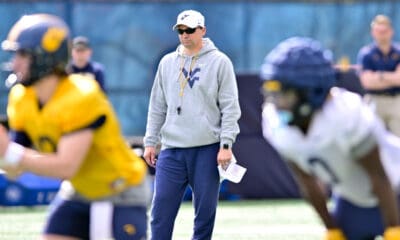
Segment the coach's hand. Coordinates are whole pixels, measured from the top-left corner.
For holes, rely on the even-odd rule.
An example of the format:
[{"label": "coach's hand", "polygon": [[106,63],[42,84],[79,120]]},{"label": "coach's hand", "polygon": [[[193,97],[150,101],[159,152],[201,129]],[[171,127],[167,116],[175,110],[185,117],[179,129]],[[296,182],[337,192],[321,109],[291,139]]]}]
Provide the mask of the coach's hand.
[{"label": "coach's hand", "polygon": [[390,227],[386,228],[385,232],[384,233],[384,240],[396,240],[400,239],[400,226],[396,226],[398,227]]},{"label": "coach's hand", "polygon": [[346,238],[343,233],[340,229],[328,229],[326,233],[326,235],[324,239],[325,240],[346,240]]},{"label": "coach's hand", "polygon": [[148,164],[153,167],[155,167],[156,163],[156,148],[151,146],[148,146],[147,148],[146,146],[144,152],[143,157],[147,163]]},{"label": "coach's hand", "polygon": [[226,149],[220,148],[220,149],[217,156],[217,161],[218,165],[220,165],[225,171],[229,165],[230,162],[232,158],[232,150],[230,149]]}]

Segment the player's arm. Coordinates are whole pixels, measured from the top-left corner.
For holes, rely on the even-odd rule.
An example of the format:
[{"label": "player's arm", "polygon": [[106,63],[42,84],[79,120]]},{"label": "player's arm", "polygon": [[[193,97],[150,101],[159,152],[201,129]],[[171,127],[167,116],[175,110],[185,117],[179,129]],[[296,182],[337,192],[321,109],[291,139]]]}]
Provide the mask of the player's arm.
[{"label": "player's arm", "polygon": [[68,179],[75,175],[84,159],[92,143],[93,135],[93,130],[89,128],[77,131],[66,135],[61,138],[57,146],[57,153],[40,153],[32,149],[26,148],[14,142],[10,141],[6,129],[2,126],[0,126],[0,164],[18,167],[24,171],[29,171],[36,174],[64,179]]},{"label": "player's arm", "polygon": [[400,231],[398,211],[396,196],[392,188],[388,178],[381,163],[380,158],[378,147],[374,147],[369,153],[365,155],[360,159],[360,163],[367,172],[371,180],[372,188],[373,192],[376,194],[385,224],[386,228],[385,236],[385,240],[400,239]]},{"label": "player's arm", "polygon": [[[30,147],[32,146],[32,142],[28,135],[23,131],[15,131],[12,129],[8,129],[8,133],[10,140],[21,145],[26,147]],[[16,166],[2,166],[2,169],[6,172],[6,176],[11,179],[16,179],[23,172],[22,169],[21,169]]]},{"label": "player's arm", "polygon": [[296,164],[289,162],[290,167],[294,173],[300,188],[301,193],[304,199],[305,199],[311,204],[318,214],[323,222],[327,230],[324,240],[346,240],[346,239],[343,233],[338,227],[333,218],[330,214],[327,207],[327,201],[326,196],[324,191],[321,187],[316,178],[299,168]]},{"label": "player's arm", "polygon": [[307,173],[298,167],[296,164],[289,162],[290,167],[294,173],[296,178],[299,185],[300,190],[303,197],[305,199],[312,205],[320,217],[327,229],[335,229],[338,227],[335,222],[333,218],[330,214],[327,207],[327,197],[324,192],[319,183],[315,177]]}]

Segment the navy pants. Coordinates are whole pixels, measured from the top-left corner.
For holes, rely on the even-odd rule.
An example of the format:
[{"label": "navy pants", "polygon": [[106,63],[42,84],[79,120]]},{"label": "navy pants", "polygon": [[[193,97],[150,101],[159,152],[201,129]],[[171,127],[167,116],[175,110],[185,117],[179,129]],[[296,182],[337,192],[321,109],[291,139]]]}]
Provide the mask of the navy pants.
[{"label": "navy pants", "polygon": [[[90,203],[57,199],[51,207],[53,208],[50,212],[47,223],[44,230],[44,234],[52,234],[79,238],[80,239],[89,239],[90,219]],[[114,206],[112,224],[111,228],[115,239],[122,240],[139,240],[146,239],[147,229],[147,211],[146,207],[136,206]]]},{"label": "navy pants", "polygon": [[155,180],[155,185],[151,213],[151,240],[165,240],[172,239],[172,235],[174,224],[185,190],[188,185],[191,187],[193,194],[193,203],[195,210],[193,240],[206,240],[211,239],[214,226],[220,184],[219,175],[217,168],[217,154],[219,150],[219,143],[199,147],[185,148],[175,148],[162,150],[159,155],[156,165]]}]

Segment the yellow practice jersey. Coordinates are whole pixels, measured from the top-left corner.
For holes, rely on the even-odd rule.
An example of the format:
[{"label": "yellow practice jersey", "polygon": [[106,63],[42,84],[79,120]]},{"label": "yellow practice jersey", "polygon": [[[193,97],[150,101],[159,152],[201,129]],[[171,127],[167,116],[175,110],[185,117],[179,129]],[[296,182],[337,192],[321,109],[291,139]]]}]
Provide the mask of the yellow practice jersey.
[{"label": "yellow practice jersey", "polygon": [[107,98],[94,80],[74,74],[61,80],[57,89],[52,97],[44,106],[40,107],[37,96],[33,87],[25,87],[20,84],[13,87],[10,92],[7,110],[10,128],[15,131],[21,131],[26,133],[32,142],[34,148],[43,153],[57,152],[57,143],[63,135],[87,128],[105,117],[104,124],[94,129],[94,136],[92,145],[84,161],[75,176],[69,179],[77,192],[88,199],[96,199],[110,196],[120,192],[130,186],[136,185],[142,182],[147,170],[146,164],[142,159],[135,155],[126,142],[122,135],[118,121],[111,105]]}]

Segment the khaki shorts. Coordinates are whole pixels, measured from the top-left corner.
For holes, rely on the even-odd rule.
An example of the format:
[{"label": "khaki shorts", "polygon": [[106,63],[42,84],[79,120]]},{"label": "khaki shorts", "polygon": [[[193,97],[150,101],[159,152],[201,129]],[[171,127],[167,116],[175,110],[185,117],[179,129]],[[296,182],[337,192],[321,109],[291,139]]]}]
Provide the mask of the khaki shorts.
[{"label": "khaki shorts", "polygon": [[384,122],[388,130],[394,133],[395,135],[400,136],[400,94],[392,96],[388,95],[383,95],[369,94],[365,96],[370,99],[374,105],[377,115],[379,115]]}]

